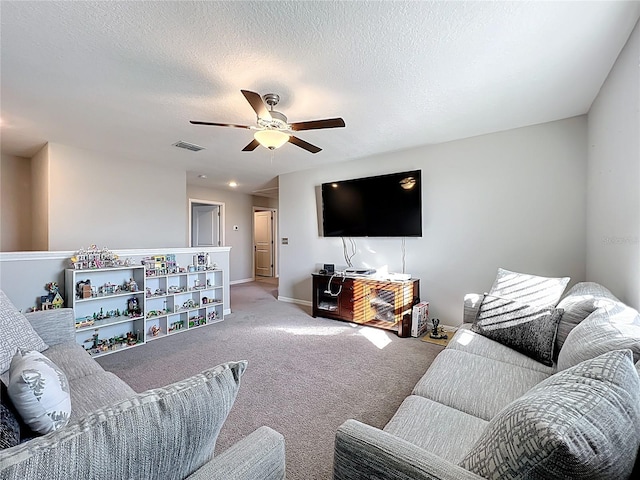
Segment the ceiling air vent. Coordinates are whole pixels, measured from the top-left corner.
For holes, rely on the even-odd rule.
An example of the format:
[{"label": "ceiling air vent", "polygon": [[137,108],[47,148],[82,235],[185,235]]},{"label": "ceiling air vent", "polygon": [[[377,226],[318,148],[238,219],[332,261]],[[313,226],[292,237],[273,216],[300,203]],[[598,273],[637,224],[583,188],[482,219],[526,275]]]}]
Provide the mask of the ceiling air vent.
[{"label": "ceiling air vent", "polygon": [[190,150],[195,152],[200,151],[205,149],[205,147],[199,146],[195,144],[190,143],[183,141],[179,141],[171,145],[180,148]]}]

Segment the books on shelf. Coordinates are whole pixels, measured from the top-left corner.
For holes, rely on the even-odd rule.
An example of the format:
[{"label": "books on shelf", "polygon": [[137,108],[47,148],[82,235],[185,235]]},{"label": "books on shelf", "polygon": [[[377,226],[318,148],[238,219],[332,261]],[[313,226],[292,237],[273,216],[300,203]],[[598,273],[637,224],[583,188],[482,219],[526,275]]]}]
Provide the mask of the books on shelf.
[{"label": "books on shelf", "polygon": [[412,308],[411,335],[413,337],[419,337],[427,331],[429,327],[429,302],[420,302],[415,305]]}]

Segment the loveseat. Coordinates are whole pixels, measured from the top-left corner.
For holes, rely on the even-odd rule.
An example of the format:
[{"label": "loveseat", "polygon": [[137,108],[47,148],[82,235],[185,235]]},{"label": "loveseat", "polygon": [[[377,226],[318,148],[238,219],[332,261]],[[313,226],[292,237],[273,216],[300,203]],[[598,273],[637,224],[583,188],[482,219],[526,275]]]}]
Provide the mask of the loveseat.
[{"label": "loveseat", "polygon": [[[0,479],[83,479],[285,479],[284,439],[280,434],[266,426],[261,427],[220,454],[213,455],[217,436],[234,402],[240,383],[240,378],[247,365],[245,361],[225,363],[171,385],[137,394],[114,374],[107,372],[76,342],[73,309],[61,309],[21,314],[0,290],[0,368],[4,385],[2,400],[2,440],[8,448],[0,449]],[[6,445],[6,440],[23,442],[14,446]],[[29,408],[16,406],[14,398]],[[35,394],[39,401],[29,404]],[[40,386],[34,379],[43,380]]]},{"label": "loveseat", "polygon": [[637,311],[622,303],[600,284],[586,282],[576,284],[560,298],[569,279],[548,279],[500,269],[488,294],[465,296],[464,322],[384,428],[379,429],[351,419],[340,426],[335,437],[334,479],[522,479],[620,479],[631,478],[640,442],[640,317]]}]

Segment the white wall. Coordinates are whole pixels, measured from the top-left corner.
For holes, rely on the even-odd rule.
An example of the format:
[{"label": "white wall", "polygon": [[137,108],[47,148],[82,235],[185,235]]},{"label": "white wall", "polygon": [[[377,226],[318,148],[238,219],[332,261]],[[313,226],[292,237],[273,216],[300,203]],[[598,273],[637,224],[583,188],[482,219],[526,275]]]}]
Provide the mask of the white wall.
[{"label": "white wall", "polygon": [[188,227],[186,185],[186,172],[182,169],[159,168],[151,159],[149,163],[128,162],[123,158],[113,158],[103,154],[58,144],[49,143],[49,237],[47,250],[74,250],[94,244],[111,249],[140,248],[184,247],[188,245]]},{"label": "white wall", "polygon": [[[376,156],[323,168],[288,174],[280,176],[280,237],[288,237],[289,245],[280,245],[280,297],[307,302],[311,300],[311,274],[325,263],[345,266],[341,239],[320,237],[318,227],[318,187],[325,182],[422,168],[423,196],[423,237],[406,239],[406,271],[421,281],[421,298],[431,303],[431,315],[440,318],[444,324],[456,325],[461,322],[462,300],[465,293],[489,290],[498,267],[547,276],[570,276],[573,282],[585,280],[585,217],[587,126],[585,115],[574,118],[436,145]],[[358,252],[352,261],[355,266],[388,267],[390,271],[401,271],[401,239],[358,238]]]},{"label": "white wall", "polygon": [[49,197],[50,193],[49,184],[50,165],[49,154],[49,146],[45,145],[31,160],[31,205],[32,209],[31,220],[31,248],[34,250],[41,250],[45,251],[49,249],[49,228],[50,218],[49,214],[50,210]]},{"label": "white wall", "polygon": [[31,162],[28,158],[6,155],[2,155],[0,169],[0,251],[22,251],[31,249]]},{"label": "white wall", "polygon": [[592,106],[588,116],[588,138],[589,142],[588,165],[587,279],[604,284],[622,300],[636,308],[640,308],[640,64],[640,25],[636,25],[635,29],[618,58]]},{"label": "white wall", "polygon": [[[252,206],[266,202],[262,200],[247,194],[226,190],[213,189],[199,186],[187,185],[187,198],[225,203],[225,246],[231,246],[230,259],[230,268],[229,277],[231,282],[235,283],[249,280],[253,278],[252,265],[253,246],[252,225]],[[235,225],[239,226],[237,230],[232,229]]]}]

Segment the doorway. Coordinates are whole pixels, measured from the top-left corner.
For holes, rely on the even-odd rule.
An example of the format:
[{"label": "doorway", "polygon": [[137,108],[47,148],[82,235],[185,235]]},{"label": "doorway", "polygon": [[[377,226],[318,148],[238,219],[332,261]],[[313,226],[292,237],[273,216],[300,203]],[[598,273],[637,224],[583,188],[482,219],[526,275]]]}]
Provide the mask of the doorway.
[{"label": "doorway", "polygon": [[190,241],[189,243],[191,247],[216,247],[224,245],[224,203],[203,200],[189,199],[190,209],[189,214],[190,230]]},{"label": "doorway", "polygon": [[253,230],[253,248],[254,278],[277,277],[277,263],[275,246],[277,210],[273,209],[254,207]]}]

